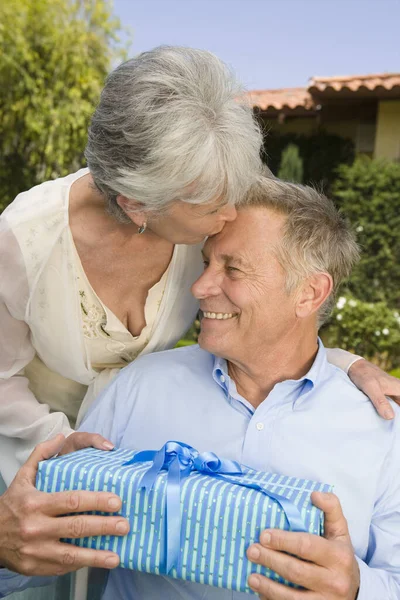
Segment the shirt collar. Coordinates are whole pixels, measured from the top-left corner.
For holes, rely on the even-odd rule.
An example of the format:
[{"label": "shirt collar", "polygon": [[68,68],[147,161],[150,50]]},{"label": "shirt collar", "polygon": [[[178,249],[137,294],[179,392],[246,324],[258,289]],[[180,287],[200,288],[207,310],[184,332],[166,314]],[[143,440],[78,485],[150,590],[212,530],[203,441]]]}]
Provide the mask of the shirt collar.
[{"label": "shirt collar", "polygon": [[[312,366],[306,374],[297,380],[286,380],[277,385],[287,384],[299,386],[300,392],[294,403],[297,403],[305,397],[321,379],[327,363],[326,350],[320,338],[318,338],[318,350]],[[228,398],[232,389],[236,390],[235,384],[228,374],[228,365],[226,359],[221,358],[214,355],[214,359],[212,375],[217,384],[223,389]]]}]

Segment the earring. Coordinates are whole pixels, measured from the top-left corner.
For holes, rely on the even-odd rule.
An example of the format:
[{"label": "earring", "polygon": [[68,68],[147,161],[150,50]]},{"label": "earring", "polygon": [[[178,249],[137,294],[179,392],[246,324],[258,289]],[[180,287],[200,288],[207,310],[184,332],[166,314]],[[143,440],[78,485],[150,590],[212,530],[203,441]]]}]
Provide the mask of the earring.
[{"label": "earring", "polygon": [[144,222],[138,229],[138,233],[141,234],[143,234],[145,231],[147,227],[147,222]]}]

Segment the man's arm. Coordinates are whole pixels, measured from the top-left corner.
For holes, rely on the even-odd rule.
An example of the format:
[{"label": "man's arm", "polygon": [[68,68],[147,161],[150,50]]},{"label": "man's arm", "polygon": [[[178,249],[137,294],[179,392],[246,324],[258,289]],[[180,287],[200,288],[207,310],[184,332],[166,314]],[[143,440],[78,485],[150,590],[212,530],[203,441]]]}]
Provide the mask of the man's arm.
[{"label": "man's arm", "polygon": [[376,598],[384,600],[396,600],[400,598],[400,478],[399,474],[400,456],[400,426],[395,422],[399,420],[399,410],[396,410],[396,418],[393,424],[393,441],[392,446],[381,469],[380,481],[377,489],[379,494],[375,504],[369,535],[369,546],[365,562],[357,559],[360,570],[361,583],[358,600],[375,600]]},{"label": "man's arm", "polygon": [[[325,534],[323,538],[310,534],[276,530],[268,530],[262,533],[259,544],[253,544],[247,551],[248,558],[254,562],[270,568],[288,580],[305,588],[322,600],[400,600],[400,533],[399,520],[400,500],[399,495],[388,500],[386,508],[380,507],[381,515],[375,518],[371,527],[369,553],[365,562],[355,557],[350,538],[346,521],[338,499],[332,494],[313,493],[312,498],[314,503],[325,512]],[[252,574],[249,579],[249,586],[260,595],[261,600],[299,600],[310,593],[286,588],[281,584],[260,575]]]},{"label": "man's arm", "polygon": [[35,587],[43,587],[49,585],[55,581],[56,577],[29,577],[4,569],[0,569],[0,599],[5,597],[13,593],[22,591],[28,588]]},{"label": "man's arm", "polygon": [[61,542],[59,538],[80,537],[103,534],[114,535],[125,535],[129,529],[129,525],[123,517],[73,514],[87,511],[116,512],[121,508],[121,500],[115,494],[80,491],[47,494],[36,490],[35,483],[38,462],[57,454],[64,441],[64,436],[59,436],[41,444],[36,448],[27,462],[20,470],[8,489],[0,498],[0,597],[29,585],[46,585],[50,580],[34,577],[30,582],[22,577],[12,575],[8,569],[24,575],[37,576],[60,575],[87,566],[95,566],[105,568],[115,568],[119,563],[118,555],[110,552],[77,547]]}]

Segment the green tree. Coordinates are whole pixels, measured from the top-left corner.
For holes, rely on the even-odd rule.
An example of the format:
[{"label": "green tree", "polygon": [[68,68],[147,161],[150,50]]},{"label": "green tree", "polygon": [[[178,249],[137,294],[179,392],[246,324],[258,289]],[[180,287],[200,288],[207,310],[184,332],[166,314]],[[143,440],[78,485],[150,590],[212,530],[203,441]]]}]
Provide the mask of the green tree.
[{"label": "green tree", "polygon": [[115,60],[124,57],[119,38],[120,22],[112,14],[112,9],[106,0],[15,0],[11,1],[0,2],[0,212],[19,192],[50,178],[61,176],[83,165],[83,155],[90,116],[96,104],[105,78]]},{"label": "green tree", "polygon": [[300,156],[298,147],[294,144],[289,144],[282,153],[281,162],[278,173],[278,177],[283,180],[301,184],[303,180],[303,162]]},{"label": "green tree", "polygon": [[334,187],[334,197],[338,205],[356,228],[359,243],[361,247],[361,260],[353,271],[349,284],[351,292],[359,299],[365,302],[386,302],[388,306],[400,310],[400,163],[384,162],[361,157],[351,166],[341,166],[338,170],[338,178]]}]

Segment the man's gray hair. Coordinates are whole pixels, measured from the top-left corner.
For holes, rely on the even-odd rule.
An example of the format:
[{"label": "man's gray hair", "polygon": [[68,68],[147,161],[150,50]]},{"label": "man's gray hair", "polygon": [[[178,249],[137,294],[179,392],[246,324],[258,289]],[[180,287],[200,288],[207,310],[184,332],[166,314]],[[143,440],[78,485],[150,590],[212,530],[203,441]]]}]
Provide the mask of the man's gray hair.
[{"label": "man's gray hair", "polygon": [[260,177],[247,194],[245,206],[259,206],[271,209],[286,216],[282,244],[276,250],[277,257],[286,274],[286,286],[289,294],[293,291],[308,277],[314,273],[327,273],[331,275],[333,282],[332,292],[319,311],[319,325],[323,324],[331,314],[337,292],[342,281],[350,276],[352,268],[359,258],[359,249],[352,231],[347,221],[328,198],[311,187],[282,181],[276,178]]},{"label": "man's gray hair", "polygon": [[141,54],[117,67],[107,78],[99,103],[91,122],[85,156],[96,186],[107,198],[109,211],[121,221],[131,222],[115,201],[119,194],[142,204],[147,211],[162,211],[170,201],[181,200],[192,203],[206,203],[219,196],[222,202],[239,203],[261,170],[260,152],[262,137],[251,108],[246,102],[240,85],[225,64],[210,52],[183,47],[162,46]]}]

